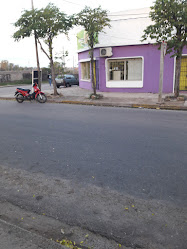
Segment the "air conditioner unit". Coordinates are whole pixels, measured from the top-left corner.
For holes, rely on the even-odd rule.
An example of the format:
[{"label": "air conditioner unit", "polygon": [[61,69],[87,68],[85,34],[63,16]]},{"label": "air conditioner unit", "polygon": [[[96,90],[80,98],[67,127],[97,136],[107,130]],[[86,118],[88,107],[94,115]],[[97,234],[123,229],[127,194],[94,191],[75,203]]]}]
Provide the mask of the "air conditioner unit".
[{"label": "air conditioner unit", "polygon": [[112,51],[112,47],[107,47],[109,48],[100,48],[100,57],[109,57],[113,55]]}]

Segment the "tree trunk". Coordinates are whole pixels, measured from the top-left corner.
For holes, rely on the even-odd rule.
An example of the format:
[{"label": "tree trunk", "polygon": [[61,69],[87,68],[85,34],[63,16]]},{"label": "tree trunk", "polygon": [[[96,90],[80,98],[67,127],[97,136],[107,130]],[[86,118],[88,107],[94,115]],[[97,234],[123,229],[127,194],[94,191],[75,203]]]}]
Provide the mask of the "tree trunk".
[{"label": "tree trunk", "polygon": [[55,72],[53,60],[54,59],[50,59],[51,74],[52,81],[54,92],[55,97],[57,95],[58,95],[56,84],[55,79]]},{"label": "tree trunk", "polygon": [[94,48],[92,47],[90,51],[91,63],[91,77],[93,92],[95,96],[96,94],[96,85],[94,77]]},{"label": "tree trunk", "polygon": [[37,63],[38,77],[38,86],[41,91],[41,78],[40,69],[39,58],[38,51],[38,47],[36,35],[35,33],[35,43],[36,55]]},{"label": "tree trunk", "polygon": [[49,43],[49,52],[50,54],[49,58],[50,56],[50,61],[51,73],[52,81],[54,92],[55,97],[57,95],[58,95],[56,84],[55,79],[55,72],[53,60],[52,45],[52,39]]}]

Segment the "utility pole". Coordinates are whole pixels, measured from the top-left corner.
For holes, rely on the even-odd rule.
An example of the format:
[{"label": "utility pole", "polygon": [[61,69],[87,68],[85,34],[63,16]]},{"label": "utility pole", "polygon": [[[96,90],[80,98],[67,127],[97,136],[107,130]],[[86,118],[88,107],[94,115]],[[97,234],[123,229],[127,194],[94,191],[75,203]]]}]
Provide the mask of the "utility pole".
[{"label": "utility pole", "polygon": [[73,74],[75,74],[74,65],[74,55],[73,58]]},{"label": "utility pole", "polygon": [[162,97],[163,85],[163,81],[164,65],[164,57],[166,53],[166,51],[167,43],[163,41],[161,44],[160,62],[160,70],[159,85],[159,92],[158,99],[158,103],[162,103]]},{"label": "utility pole", "polygon": [[[34,31],[35,44],[36,54],[37,65],[38,75],[38,85],[41,91],[41,83],[40,68],[39,59],[38,50],[38,46],[37,42],[36,31]],[[31,0],[32,10],[34,10],[34,5],[33,0]]]}]

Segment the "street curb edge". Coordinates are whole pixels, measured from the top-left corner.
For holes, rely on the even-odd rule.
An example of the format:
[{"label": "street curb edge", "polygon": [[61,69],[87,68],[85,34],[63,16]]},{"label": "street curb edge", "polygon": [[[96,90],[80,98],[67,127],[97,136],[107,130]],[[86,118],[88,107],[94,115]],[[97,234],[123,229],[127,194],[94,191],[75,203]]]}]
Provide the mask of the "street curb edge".
[{"label": "street curb edge", "polygon": [[[137,104],[122,104],[102,103],[78,101],[65,100],[61,100],[57,101],[48,99],[47,102],[50,103],[68,104],[84,105],[95,106],[112,107],[119,107],[130,108],[155,109],[160,110],[158,109],[165,110],[178,110],[187,111],[187,107],[183,106],[165,106],[161,105]],[[15,98],[7,97],[0,97],[0,100],[6,100],[15,101]]]}]

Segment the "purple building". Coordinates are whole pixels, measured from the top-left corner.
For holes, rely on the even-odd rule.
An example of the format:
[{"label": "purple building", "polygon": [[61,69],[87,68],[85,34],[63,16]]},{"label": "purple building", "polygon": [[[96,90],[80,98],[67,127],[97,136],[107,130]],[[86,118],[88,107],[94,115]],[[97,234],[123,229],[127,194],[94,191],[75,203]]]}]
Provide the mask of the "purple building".
[{"label": "purple building", "polygon": [[[111,20],[112,29],[106,29],[105,32],[99,35],[99,43],[94,51],[96,87],[98,91],[105,92],[117,92],[158,93],[159,89],[160,56],[160,50],[158,50],[158,46],[153,44],[155,41],[147,41],[143,43],[140,41],[143,34],[143,30],[152,23],[149,17],[149,8],[146,9],[134,10],[123,12],[109,16]],[[81,88],[92,89],[91,79],[90,75],[91,71],[90,64],[90,58],[88,49],[83,43],[82,50],[78,52],[79,68],[79,84]],[[166,55],[164,61],[164,69],[163,92],[166,93],[171,93],[174,91],[175,71],[175,58],[170,58],[171,55]],[[187,90],[187,46],[183,52],[181,71],[180,90]]]}]

